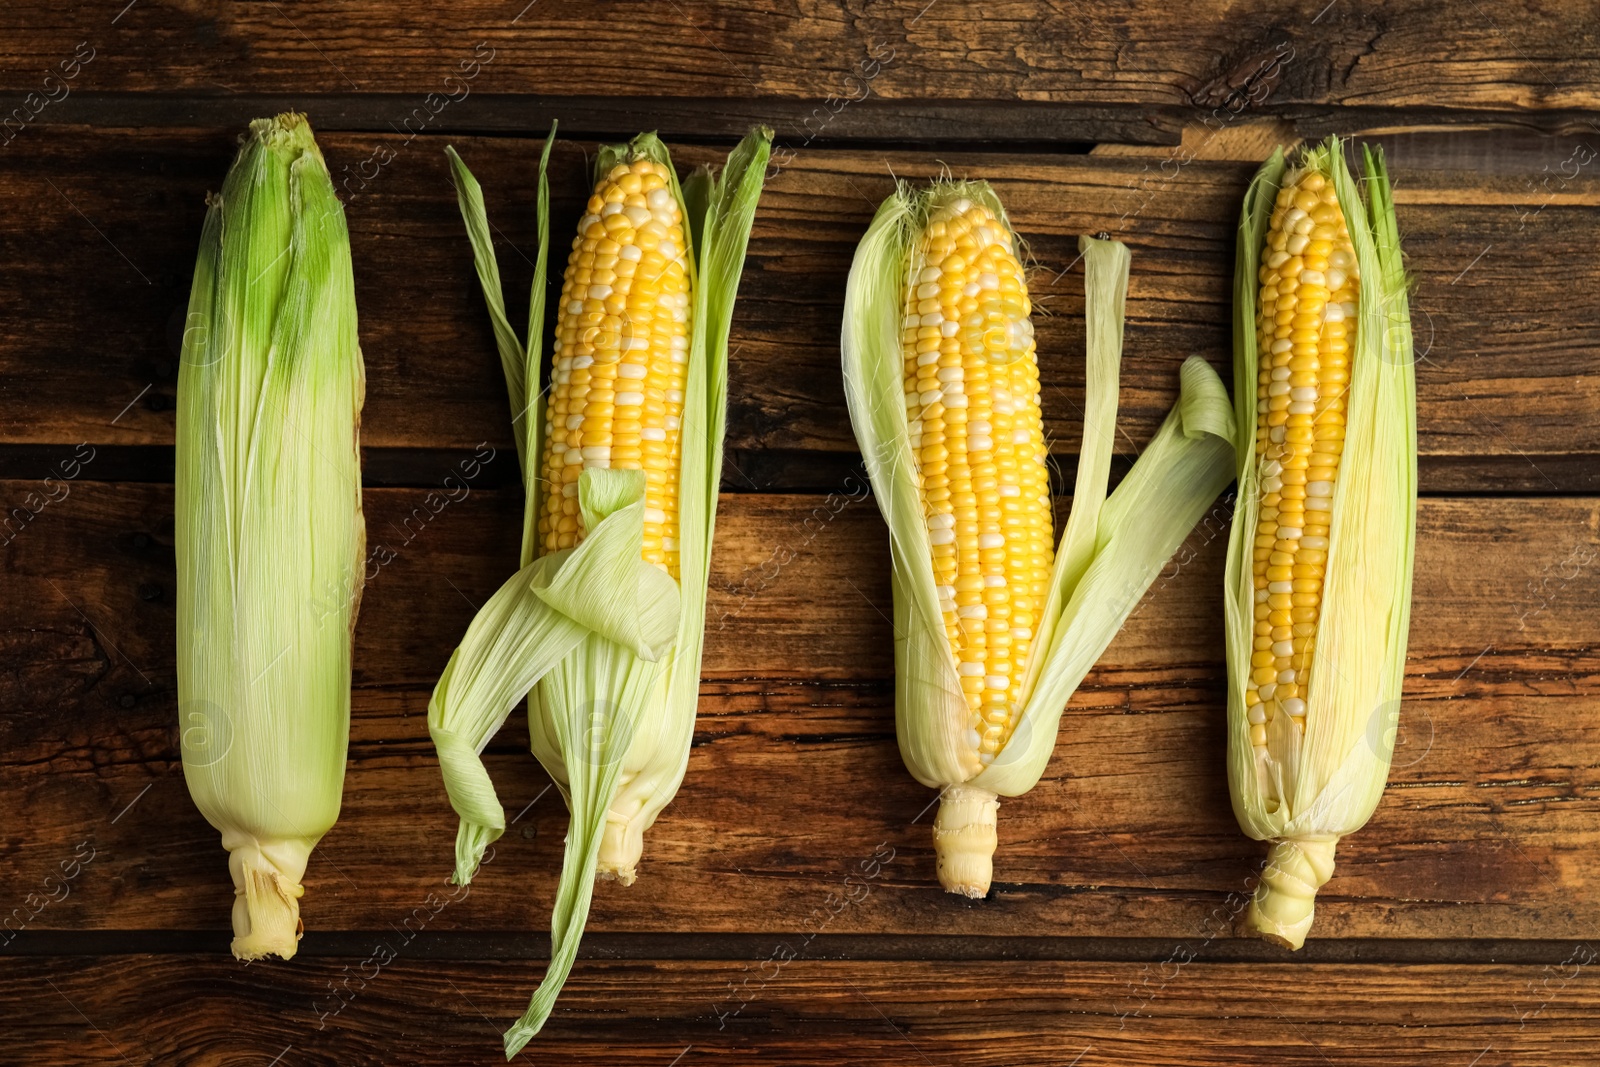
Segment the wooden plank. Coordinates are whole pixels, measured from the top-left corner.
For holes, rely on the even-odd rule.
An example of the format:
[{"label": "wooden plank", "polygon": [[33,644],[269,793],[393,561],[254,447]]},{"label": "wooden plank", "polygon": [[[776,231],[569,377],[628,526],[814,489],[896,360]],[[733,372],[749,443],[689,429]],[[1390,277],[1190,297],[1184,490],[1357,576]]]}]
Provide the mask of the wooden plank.
[{"label": "wooden plank", "polygon": [[[1051,153],[1082,152],[1091,144],[1109,142],[1148,146],[1177,144],[1181,125],[1206,114],[1191,108],[1141,108],[1118,104],[1060,106],[1034,102],[1003,103],[954,99],[881,99],[854,90],[858,98],[842,105],[840,96],[801,100],[779,98],[563,96],[481,92],[427,115],[428,135],[505,134],[525,136],[558,120],[565,135],[616,140],[650,128],[669,139],[734,141],[758,123],[773,127],[779,148],[797,149],[825,145],[1002,145]],[[420,93],[240,93],[223,96],[163,93],[83,92],[76,92],[39,115],[37,125],[67,124],[112,127],[244,126],[253,118],[288,110],[305,111],[322,131],[394,132],[410,117],[412,129],[423,123],[416,113]],[[1437,116],[1410,111],[1383,113],[1385,124],[1437,122]],[[1563,128],[1561,112],[1549,112],[1527,120],[1537,127]],[[1507,117],[1493,112],[1477,119],[1488,125],[1506,123]]]},{"label": "wooden plank", "polygon": [[[1576,946],[1568,964],[1550,966],[1233,965],[1173,960],[1164,964],[837,962],[806,959],[791,939],[746,962],[581,962],[529,1056],[546,1062],[624,1064],[708,1063],[730,1055],[783,1064],[1146,1064],[1152,1067],[1216,1067],[1265,1063],[1293,1067],[1403,1062],[1421,1067],[1553,1067],[1600,1057],[1599,998],[1588,946]],[[543,968],[540,964],[411,960],[396,934],[374,935],[375,957],[241,965],[212,955],[13,960],[0,979],[0,994],[15,1045],[59,1065],[154,1062],[211,1065],[271,1062],[348,1067],[504,1063],[498,1033],[518,1016]]]},{"label": "wooden plank", "polygon": [[[1589,111],[1572,109],[1525,111],[1440,106],[1368,107],[1275,104],[1270,94],[1239,112],[1246,89],[1218,104],[1142,107],[1116,103],[1064,105],[1033,101],[886,99],[868,95],[845,104],[839,95],[804,101],[768,98],[553,96],[512,93],[476,94],[469,105],[439,109],[425,122],[427,135],[528,134],[559,120],[565,135],[614,141],[650,127],[669,140],[734,142],[756,123],[773,127],[779,149],[853,146],[934,149],[994,147],[1050,154],[1093,152],[1145,156],[1180,144],[1185,129],[1232,130],[1259,120],[1281,127],[1287,139],[1461,130],[1477,134],[1524,134],[1541,142],[1548,137],[1593,138],[1593,119]],[[419,93],[237,93],[217,95],[77,91],[38,114],[32,126],[75,125],[102,127],[242,127],[253,118],[288,110],[312,114],[320,131],[391,132],[416,116]],[[1526,158],[1499,160],[1498,168],[1522,168]]]},{"label": "wooden plank", "polygon": [[[1034,791],[1003,806],[995,899],[972,905],[941,894],[931,874],[929,792],[904,773],[892,734],[886,556],[881,522],[867,499],[730,495],[721,509],[698,736],[684,789],[653,831],[640,887],[601,887],[591,925],[598,931],[765,932],[783,912],[804,912],[881,843],[897,851],[883,895],[834,921],[832,933],[1182,937],[1250,882],[1263,851],[1237,832],[1222,772],[1220,571],[1226,507],[1200,528],[1074,698],[1051,770]],[[1388,793],[1372,823],[1341,846],[1339,871],[1318,902],[1320,937],[1566,938],[1591,934],[1600,816],[1600,723],[1587,713],[1600,691],[1600,621],[1591,609],[1600,587],[1600,504],[1551,499],[1423,500],[1403,735]],[[176,757],[169,486],[79,483],[4,548],[8,595],[0,606],[0,806],[15,815],[0,847],[5,884],[33,886],[87,839],[98,852],[70,895],[30,922],[29,929],[220,929],[229,897],[221,849],[187,798]],[[520,507],[514,493],[473,491],[423,523],[424,489],[367,491],[370,544],[394,550],[366,592],[357,638],[352,757],[343,816],[312,862],[304,914],[313,930],[376,929],[430,890],[449,868],[455,828],[424,726],[429,689],[472,613],[512,566]],[[491,771],[512,816],[527,809],[446,929],[541,929],[555,884],[566,814],[524,746],[520,711],[490,750]],[[21,500],[27,485],[6,481],[3,500]]]},{"label": "wooden plank", "polygon": [[[0,413],[0,443],[170,444],[177,350],[205,190],[221,182],[236,131],[97,131],[41,128],[26,150],[0,154],[0,191],[35,208],[0,219],[0,310],[14,326],[0,341],[0,376],[8,399]],[[1439,489],[1582,490],[1600,452],[1600,377],[1591,372],[1600,329],[1600,295],[1584,240],[1600,225],[1600,188],[1576,183],[1532,196],[1521,180],[1455,171],[1401,171],[1398,195],[1416,293],[1423,476],[1441,470]],[[1071,456],[1081,433],[1081,269],[1074,266],[1077,233],[1110,230],[1135,251],[1118,449],[1129,455],[1151,435],[1175,395],[1178,364],[1192,352],[1226,364],[1234,223],[1248,164],[976,155],[945,157],[953,171],[992,178],[1039,261],[1034,283],[1049,433],[1060,455]],[[369,384],[362,439],[369,448],[509,448],[508,406],[438,141],[333,134],[322,141],[347,192]],[[807,151],[773,177],[759,213],[735,326],[729,444],[744,455],[769,450],[849,456],[854,449],[838,377],[839,304],[852,249],[894,174],[912,178],[937,166],[926,154]],[[515,319],[530,275],[533,142],[472,138],[457,143],[487,188]],[[566,232],[578,207],[584,144],[562,142],[556,156],[557,234]],[[398,153],[364,188],[359,168],[381,147]],[[689,147],[678,154],[684,165],[720,157],[717,150]],[[1464,462],[1487,472],[1481,481],[1447,473]],[[39,313],[40,292],[53,295],[48,315]]]},{"label": "wooden plank", "polygon": [[992,4],[976,19],[960,4],[742,0],[731,4],[696,0],[646,8],[615,2],[531,9],[487,0],[456,3],[447,23],[420,29],[396,0],[297,2],[292,11],[234,2],[217,9],[141,3],[126,11],[64,9],[36,1],[9,5],[0,20],[0,87],[17,94],[61,95],[60,65],[78,54],[80,66],[64,86],[77,91],[169,92],[398,93],[511,93],[581,96],[601,90],[622,97],[701,97],[819,102],[831,95],[903,100],[1031,101],[1069,107],[1114,103],[1142,107],[1214,107],[1233,97],[1284,104],[1447,107],[1518,111],[1596,108],[1600,60],[1572,44],[1600,33],[1592,11],[1576,11],[1557,19],[1457,6],[1446,20],[1425,0],[1388,3],[1379,11],[1307,0],[1244,10],[1219,0],[1137,9],[1102,2],[1052,10],[1021,0]]}]

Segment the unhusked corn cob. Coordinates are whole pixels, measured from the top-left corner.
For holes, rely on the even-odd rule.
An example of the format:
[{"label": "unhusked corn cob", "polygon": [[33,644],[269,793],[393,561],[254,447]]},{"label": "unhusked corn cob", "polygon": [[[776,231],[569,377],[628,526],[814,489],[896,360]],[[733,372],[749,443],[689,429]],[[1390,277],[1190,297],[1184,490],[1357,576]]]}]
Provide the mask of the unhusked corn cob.
[{"label": "unhusked corn cob", "polygon": [[348,232],[343,209],[305,116],[288,113],[252,122],[220,191],[210,196],[186,319],[177,387],[174,539],[177,605],[177,688],[183,773],[193,801],[220,835],[235,886],[232,953],[243,960],[295,955],[302,930],[300,903],[308,856],[339,815],[348,747],[352,636],[364,581],[365,539],[360,482],[359,425],[365,387]]},{"label": "unhusked corn cob", "polygon": [[1014,731],[1022,704],[1024,678],[1048,584],[1052,561],[1052,519],[1030,303],[1009,227],[984,205],[960,197],[933,209],[913,253],[906,293],[903,344],[908,422],[932,553],[939,604],[969,713],[966,741],[975,769],[990,764]]},{"label": "unhusked corn cob", "polygon": [[543,506],[538,529],[542,554],[574,547],[584,536],[577,481],[584,468],[641,469],[646,477],[643,557],[678,577],[678,498],[680,434],[691,325],[689,274],[681,210],[666,169],[654,160],[642,158],[614,166],[596,185],[572,245],[561,296],[545,437]]},{"label": "unhusked corn cob", "polygon": [[1260,508],[1253,551],[1254,617],[1251,671],[1246,697],[1251,742],[1260,760],[1269,754],[1269,728],[1280,715],[1303,735],[1328,550],[1333,491],[1344,446],[1351,349],[1356,324],[1359,280],[1351,238],[1332,182],[1315,169],[1291,174],[1276,196],[1262,253],[1256,330],[1259,359],[1255,455],[1260,473]]}]

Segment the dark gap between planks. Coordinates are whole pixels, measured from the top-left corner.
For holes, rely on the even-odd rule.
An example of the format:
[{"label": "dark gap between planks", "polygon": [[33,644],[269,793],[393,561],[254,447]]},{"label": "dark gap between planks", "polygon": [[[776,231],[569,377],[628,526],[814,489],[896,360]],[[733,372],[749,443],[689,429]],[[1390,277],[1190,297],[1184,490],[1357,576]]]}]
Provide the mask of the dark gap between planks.
[{"label": "dark gap between planks", "polygon": [[[1426,455],[1419,457],[1419,495],[1461,497],[1600,496],[1600,455],[1575,453],[1522,456],[1454,456]],[[825,494],[851,491],[864,474],[857,453],[774,449],[754,450],[734,449],[726,451],[722,484],[723,493]],[[440,471],[449,471],[472,453],[457,448],[363,448],[363,485],[369,488],[439,488]],[[167,445],[95,445],[92,473],[86,481],[171,484],[174,476],[174,448]],[[0,444],[0,479],[32,480],[49,477],[63,456],[63,444]],[[509,443],[499,444],[496,458],[484,463],[474,486],[480,489],[507,489],[520,485],[520,476]],[[1066,453],[1052,455],[1052,490],[1057,497],[1069,493],[1075,477],[1077,455]],[[1112,462],[1113,486],[1132,466],[1132,456],[1115,456]]]},{"label": "dark gap between planks", "polygon": [[[1291,952],[1260,940],[1199,934],[1189,939],[1034,936],[1024,937],[843,934],[812,936],[802,954],[806,959],[853,961],[1040,961],[1114,963],[1162,962],[1179,950],[1210,963],[1270,963],[1303,964],[1356,963],[1402,965],[1469,964],[1555,965],[1571,956],[1573,943],[1567,940],[1427,940],[1362,938],[1309,940],[1301,951]],[[0,956],[59,957],[129,955],[228,955],[225,931],[132,931],[22,931],[0,951]],[[593,960],[653,960],[742,961],[763,958],[798,935],[791,930],[746,934],[586,933],[578,957]],[[523,931],[419,932],[407,944],[408,957],[445,960],[543,959],[549,956],[549,934]],[[307,931],[296,958],[368,956],[374,943],[393,933],[382,931]]]},{"label": "dark gap between planks", "polygon": [[[950,100],[929,102],[861,100],[832,113],[821,100],[681,98],[622,100],[612,97],[558,97],[479,93],[433,116],[419,136],[465,135],[542,137],[553,120],[560,120],[562,136],[569,139],[627,140],[642,130],[657,130],[667,141],[732,145],[754,124],[772,125],[778,145],[792,148],[867,144],[883,148],[987,145],[1054,154],[1085,154],[1098,143],[1178,145],[1183,123],[1205,114],[1200,110],[1136,108],[1118,105],[1066,107],[1003,101]],[[39,124],[142,128],[205,126],[241,127],[254,118],[288,110],[305,111],[318,131],[404,133],[403,122],[419,106],[419,94],[244,94],[213,96],[77,92],[40,115]]]},{"label": "dark gap between planks", "polygon": [[[823,101],[796,98],[736,99],[681,97],[632,100],[609,97],[477,93],[432,117],[423,135],[541,136],[553,118],[561,121],[564,136],[581,139],[625,139],[644,129],[657,129],[669,142],[731,144],[756,122],[774,126],[779,144],[816,146],[869,145],[886,148],[995,146],[1020,151],[1080,155],[1097,144],[1178,145],[1183,127],[1204,122],[1216,109],[1204,107],[1070,104],[1031,101],[953,99],[930,101],[863,99],[830,114]],[[119,127],[242,126],[253,118],[288,110],[306,111],[319,131],[392,132],[419,105],[417,93],[325,94],[176,94],[84,91],[72,94],[39,115],[38,124]],[[1518,131],[1546,135],[1593,134],[1596,114],[1579,109],[1519,110],[1430,107],[1359,107],[1265,103],[1250,105],[1248,118],[1289,120],[1305,138],[1367,130],[1474,128],[1473,132]],[[822,125],[813,110],[828,118]]]}]

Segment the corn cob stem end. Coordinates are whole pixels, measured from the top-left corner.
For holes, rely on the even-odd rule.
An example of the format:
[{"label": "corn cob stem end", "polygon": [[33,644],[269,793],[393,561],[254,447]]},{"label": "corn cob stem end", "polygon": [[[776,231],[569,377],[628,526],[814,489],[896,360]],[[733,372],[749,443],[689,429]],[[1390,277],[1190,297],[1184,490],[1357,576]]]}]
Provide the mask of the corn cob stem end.
[{"label": "corn cob stem end", "polygon": [[625,886],[632,885],[636,879],[636,868],[642,854],[642,843],[643,828],[640,819],[622,821],[612,814],[605,825],[599,850],[596,872],[598,878],[607,881],[616,881]]},{"label": "corn cob stem end", "polygon": [[234,938],[230,946],[236,959],[253,960],[275,955],[287,960],[295,955],[303,931],[298,902],[305,892],[301,880],[313,843],[302,841],[263,842],[245,834],[225,834],[224,844],[229,850],[229,865],[236,893],[232,911]]},{"label": "corn cob stem end", "polygon": [[934,827],[934,835],[937,870],[941,885],[948,892],[976,899],[987,896],[992,878],[992,857],[997,845],[997,823],[998,795],[983,789],[962,784],[944,789]]},{"label": "corn cob stem end", "polygon": [[1246,920],[1247,929],[1264,939],[1292,950],[1301,948],[1313,921],[1315,894],[1331,877],[1334,867],[1334,853],[1339,837],[1274,840],[1269,851],[1267,864],[1255,891]]}]

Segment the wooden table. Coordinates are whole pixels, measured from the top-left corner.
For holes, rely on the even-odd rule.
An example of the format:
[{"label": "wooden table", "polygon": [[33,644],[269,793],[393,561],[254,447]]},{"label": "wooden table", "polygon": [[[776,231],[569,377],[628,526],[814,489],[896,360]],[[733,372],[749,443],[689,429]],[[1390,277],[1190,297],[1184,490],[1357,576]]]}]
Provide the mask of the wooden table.
[{"label": "wooden table", "polygon": [[[638,885],[601,885],[574,978],[527,1063],[683,1063],[1568,1065],[1600,1063],[1600,611],[1600,269],[1600,19],[1576,5],[1293,3],[1064,4],[796,0],[577,5],[535,0],[230,2],[13,0],[0,13],[0,130],[0,500],[9,511],[0,591],[0,910],[13,909],[0,960],[0,1062],[22,1064],[488,1065],[543,971],[566,812],[527,749],[520,711],[492,744],[488,762],[514,823],[469,893],[447,887],[455,830],[424,723],[430,688],[474,610],[515,565],[521,505],[501,377],[441,149],[453,142],[485,185],[517,320],[526,301],[536,152],[550,117],[564,123],[553,172],[558,257],[577,213],[592,145],[658,127],[683,164],[718,159],[752,121],[774,126],[782,165],[761,202],[736,317],[728,446],[697,741],[682,791],[652,832]],[[1365,135],[1388,149],[1416,294],[1421,472],[1415,603],[1401,736],[1389,789],[1371,824],[1344,844],[1307,947],[1294,956],[1231,931],[1263,851],[1237,831],[1224,785],[1220,503],[1073,699],[1046,779],[1003,808],[993,896],[973,903],[941,893],[931,871],[929,792],[904,773],[893,738],[886,537],[858,470],[838,376],[839,307],[850,252],[895,176],[986,176],[1032,246],[1048,427],[1069,476],[1080,429],[1082,301],[1075,235],[1104,230],[1132,246],[1120,469],[1158,425],[1189,353],[1227,364],[1234,226],[1247,176],[1272,143],[1331,132]],[[172,444],[177,351],[206,191],[218,188],[246,120],[290,107],[308,112],[347,201],[369,384],[363,431],[369,540],[395,550],[361,605],[345,810],[309,866],[300,956],[246,967],[228,956],[226,857],[186,794],[176,745]],[[492,454],[465,498],[431,514],[423,501],[464,459]]]}]

